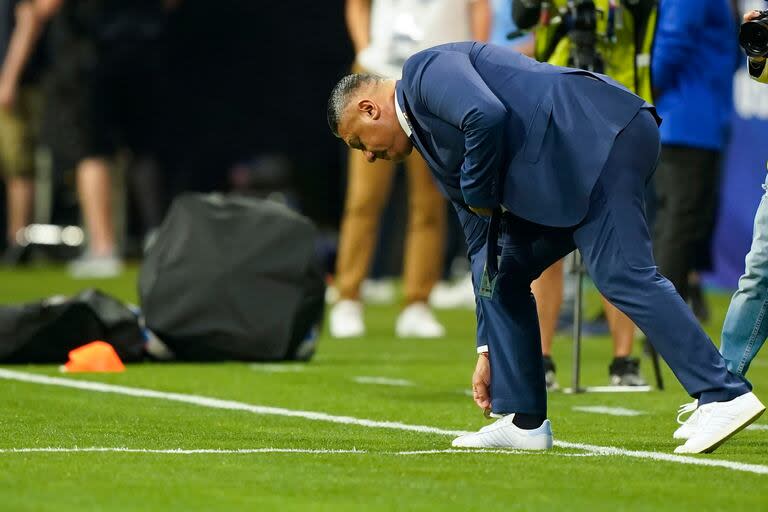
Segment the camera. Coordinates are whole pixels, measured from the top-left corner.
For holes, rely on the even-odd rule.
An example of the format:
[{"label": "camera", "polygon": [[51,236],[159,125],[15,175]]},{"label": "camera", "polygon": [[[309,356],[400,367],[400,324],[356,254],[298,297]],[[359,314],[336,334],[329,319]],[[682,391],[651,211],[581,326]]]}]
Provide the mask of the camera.
[{"label": "camera", "polygon": [[573,44],[568,66],[594,72],[602,73],[604,69],[604,64],[600,55],[596,48],[597,10],[593,0],[575,0],[569,4],[569,11],[565,19],[568,26],[568,35]]},{"label": "camera", "polygon": [[742,47],[750,58],[768,57],[768,10],[762,10],[758,18],[748,21],[741,25],[739,37],[739,42]]}]

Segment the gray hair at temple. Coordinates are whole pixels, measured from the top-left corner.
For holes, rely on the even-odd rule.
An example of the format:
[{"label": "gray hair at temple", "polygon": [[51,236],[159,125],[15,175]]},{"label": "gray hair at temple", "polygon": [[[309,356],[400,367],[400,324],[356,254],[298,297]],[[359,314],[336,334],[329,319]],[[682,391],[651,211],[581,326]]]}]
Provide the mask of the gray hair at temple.
[{"label": "gray hair at temple", "polygon": [[342,115],[348,104],[352,95],[361,87],[366,85],[379,83],[385,79],[375,74],[365,73],[355,73],[343,77],[336,85],[329,96],[327,108],[327,119],[329,127],[335,136],[339,138],[338,128]]}]

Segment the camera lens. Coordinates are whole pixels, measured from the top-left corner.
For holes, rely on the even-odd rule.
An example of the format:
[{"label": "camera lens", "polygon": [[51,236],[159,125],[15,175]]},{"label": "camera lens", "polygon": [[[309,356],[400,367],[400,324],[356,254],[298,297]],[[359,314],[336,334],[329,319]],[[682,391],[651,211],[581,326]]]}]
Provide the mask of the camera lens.
[{"label": "camera lens", "polygon": [[741,27],[739,37],[739,42],[749,57],[763,57],[768,56],[768,19],[764,18],[759,20],[751,21],[744,23]]}]

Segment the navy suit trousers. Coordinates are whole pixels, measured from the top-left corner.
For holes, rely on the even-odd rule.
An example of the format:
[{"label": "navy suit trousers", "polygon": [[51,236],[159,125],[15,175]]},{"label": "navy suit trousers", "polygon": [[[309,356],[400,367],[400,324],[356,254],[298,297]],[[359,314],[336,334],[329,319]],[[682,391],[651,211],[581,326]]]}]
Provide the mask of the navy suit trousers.
[{"label": "navy suit trousers", "polygon": [[[491,297],[478,297],[478,340],[490,348],[492,410],[497,413],[514,413],[546,414],[546,396],[537,313],[530,285],[547,267],[576,248],[580,250],[588,272],[602,294],[636,323],[670,367],[686,391],[702,403],[730,400],[750,390],[745,382],[727,371],[723,358],[671,283],[658,272],[653,258],[651,241],[645,217],[644,198],[646,184],[655,170],[659,152],[659,137],[655,120],[648,111],[642,110],[618,136],[592,194],[587,215],[578,225],[571,228],[550,228],[534,224],[507,214],[502,218],[499,241],[500,253],[498,271]],[[477,291],[485,266],[486,250],[473,250],[470,243],[473,278]]]}]

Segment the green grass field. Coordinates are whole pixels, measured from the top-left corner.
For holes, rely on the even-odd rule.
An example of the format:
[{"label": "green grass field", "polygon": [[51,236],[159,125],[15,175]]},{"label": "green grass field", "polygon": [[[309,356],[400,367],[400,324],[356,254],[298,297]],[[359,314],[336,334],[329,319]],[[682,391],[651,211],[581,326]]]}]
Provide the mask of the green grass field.
[{"label": "green grass field", "polygon": [[[400,340],[393,336],[396,307],[372,307],[367,310],[368,337],[355,341],[339,341],[323,336],[317,357],[309,364],[134,364],[123,374],[85,374],[62,376],[55,366],[2,366],[7,370],[76,381],[90,381],[163,392],[144,397],[66,387],[58,379],[42,383],[0,378],[0,511],[127,510],[459,510],[768,510],[768,418],[760,418],[758,428],[744,431],[711,455],[673,457],[676,408],[689,399],[666,369],[667,391],[643,393],[550,394],[549,410],[558,447],[546,453],[450,451],[451,431],[476,430],[487,422],[466,394],[474,361],[474,314],[468,310],[438,313],[451,335],[440,341]],[[17,303],[57,293],[72,293],[92,284],[129,301],[136,301],[135,268],[116,280],[89,283],[70,281],[60,269],[0,271],[0,303]],[[606,338],[584,340],[584,384],[606,385],[611,342]],[[571,339],[561,335],[554,346],[561,386],[570,383]],[[750,376],[758,396],[768,400],[768,357],[763,353],[753,364]],[[713,316],[707,330],[716,339],[730,296],[710,294]],[[638,412],[633,416],[617,416],[580,410],[592,406],[618,407]],[[359,377],[395,379],[390,385],[369,383]],[[435,427],[432,431],[407,430],[413,425]],[[651,380],[650,363],[643,361],[643,374]],[[590,309],[597,301],[594,292],[589,293]],[[378,422],[400,422],[386,428]]]}]

